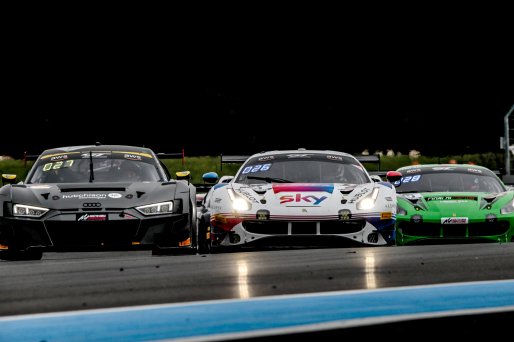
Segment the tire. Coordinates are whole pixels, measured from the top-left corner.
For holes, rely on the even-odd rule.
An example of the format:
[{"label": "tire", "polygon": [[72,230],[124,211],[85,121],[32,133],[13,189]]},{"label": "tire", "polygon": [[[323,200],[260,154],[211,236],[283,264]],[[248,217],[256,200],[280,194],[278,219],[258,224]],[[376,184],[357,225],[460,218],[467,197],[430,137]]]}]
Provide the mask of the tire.
[{"label": "tire", "polygon": [[210,231],[210,226],[211,225],[206,222],[202,221],[198,223],[198,233],[197,238],[198,243],[197,247],[199,255],[200,254],[209,254],[211,250]]},{"label": "tire", "polygon": [[30,249],[29,247],[29,249],[21,251],[22,250],[8,251],[2,251],[0,254],[0,259],[5,260],[13,261],[32,260],[41,260],[43,255],[43,251],[40,249]]}]

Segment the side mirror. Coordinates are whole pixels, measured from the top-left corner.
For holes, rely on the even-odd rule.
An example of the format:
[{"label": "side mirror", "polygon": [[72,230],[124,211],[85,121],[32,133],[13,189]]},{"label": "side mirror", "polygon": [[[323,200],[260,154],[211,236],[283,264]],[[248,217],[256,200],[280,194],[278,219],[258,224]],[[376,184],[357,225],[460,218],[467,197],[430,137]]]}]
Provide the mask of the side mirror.
[{"label": "side mirror", "polygon": [[177,180],[185,180],[189,181],[191,179],[190,172],[191,171],[178,171],[180,172],[176,172],[176,176]]},{"label": "side mirror", "polygon": [[2,185],[11,184],[12,184],[16,183],[17,175],[15,174],[2,174]]},{"label": "side mirror", "polygon": [[396,171],[389,171],[386,173],[386,177],[387,179],[390,183],[394,183],[400,181],[402,177],[402,175],[400,172]]},{"label": "side mirror", "polygon": [[209,183],[212,184],[216,183],[219,178],[218,174],[215,172],[207,172],[202,175],[202,178],[205,183]]},{"label": "side mirror", "polygon": [[380,176],[376,175],[371,175],[370,177],[373,182],[382,182],[382,180]]}]

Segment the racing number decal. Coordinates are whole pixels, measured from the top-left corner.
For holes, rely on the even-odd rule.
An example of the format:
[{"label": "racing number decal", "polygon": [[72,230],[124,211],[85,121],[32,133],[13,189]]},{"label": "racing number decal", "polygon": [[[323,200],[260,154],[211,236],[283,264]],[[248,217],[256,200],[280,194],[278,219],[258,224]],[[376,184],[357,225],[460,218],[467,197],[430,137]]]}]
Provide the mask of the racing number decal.
[{"label": "racing number decal", "polygon": [[74,161],[70,159],[64,162],[62,161],[46,163],[43,167],[43,171],[55,170],[59,169],[63,167],[65,168],[70,167],[73,165]]},{"label": "racing number decal", "polygon": [[254,173],[260,171],[265,171],[269,170],[272,164],[256,164],[258,165],[248,166],[243,169],[242,174]]},{"label": "racing number decal", "polygon": [[421,176],[422,175],[416,175],[414,176],[407,176],[403,177],[401,181],[403,182],[401,183],[414,182],[419,181],[419,180]]}]

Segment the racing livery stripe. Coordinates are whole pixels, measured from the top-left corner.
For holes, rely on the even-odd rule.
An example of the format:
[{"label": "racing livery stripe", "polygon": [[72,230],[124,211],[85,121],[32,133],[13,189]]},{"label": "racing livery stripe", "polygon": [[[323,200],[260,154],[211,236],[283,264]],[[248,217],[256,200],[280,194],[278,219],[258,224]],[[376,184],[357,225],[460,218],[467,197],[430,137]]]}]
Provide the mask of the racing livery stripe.
[{"label": "racing livery stripe", "polygon": [[274,193],[287,192],[323,192],[332,193],[334,189],[334,184],[317,184],[303,183],[281,184],[273,183],[272,186]]},{"label": "racing livery stripe", "polygon": [[112,151],[112,153],[129,154],[137,155],[142,156],[149,158],[153,158],[152,155],[148,154],[149,153],[138,152],[120,151]]},{"label": "racing livery stripe", "polygon": [[[87,310],[44,314],[22,315],[0,317],[0,341],[79,341],[83,340],[110,341],[171,340],[186,339],[208,341],[247,337],[268,336],[285,333],[325,330],[331,328],[344,328],[390,322],[437,317],[448,317],[475,313],[514,312],[514,280],[503,280],[387,288],[261,297],[246,299],[233,299],[117,308],[113,309]],[[222,322],[212,317],[223,317]]]},{"label": "racing livery stripe", "polygon": [[45,159],[57,156],[64,155],[76,154],[80,154],[83,152],[62,152],[64,153],[59,153],[46,155],[42,156],[41,159]]}]

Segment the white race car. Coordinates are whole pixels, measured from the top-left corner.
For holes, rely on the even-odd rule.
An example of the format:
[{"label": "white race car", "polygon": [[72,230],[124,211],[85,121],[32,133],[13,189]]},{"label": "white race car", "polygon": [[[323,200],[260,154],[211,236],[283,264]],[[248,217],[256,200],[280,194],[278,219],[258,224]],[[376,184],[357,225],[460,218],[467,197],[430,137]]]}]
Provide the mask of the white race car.
[{"label": "white race car", "polygon": [[[302,149],[267,152],[255,154],[241,160],[246,160],[230,183],[214,187],[205,199],[204,205],[209,214],[211,248],[250,245],[273,246],[304,246],[337,245],[343,242],[353,242],[363,245],[393,245],[395,237],[394,229],[396,218],[396,190],[391,183],[381,181],[376,177],[371,177],[358,159],[350,154],[334,151],[307,150]],[[387,173],[388,182],[393,182],[401,178],[401,173],[391,171]]]}]

